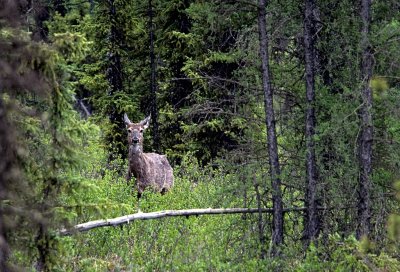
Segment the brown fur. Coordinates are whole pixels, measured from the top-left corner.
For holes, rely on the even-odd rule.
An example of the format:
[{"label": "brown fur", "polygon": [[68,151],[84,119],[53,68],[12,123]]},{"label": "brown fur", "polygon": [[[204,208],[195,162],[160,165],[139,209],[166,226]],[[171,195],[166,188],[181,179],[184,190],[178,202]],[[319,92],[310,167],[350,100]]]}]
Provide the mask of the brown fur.
[{"label": "brown fur", "polygon": [[157,192],[164,193],[170,190],[174,183],[173,170],[165,156],[154,153],[143,153],[143,133],[149,124],[150,116],[139,123],[132,123],[125,114],[124,119],[128,132],[129,154],[129,163],[128,167],[127,182],[131,179],[132,175],[135,176],[137,184],[138,198],[148,186]]}]

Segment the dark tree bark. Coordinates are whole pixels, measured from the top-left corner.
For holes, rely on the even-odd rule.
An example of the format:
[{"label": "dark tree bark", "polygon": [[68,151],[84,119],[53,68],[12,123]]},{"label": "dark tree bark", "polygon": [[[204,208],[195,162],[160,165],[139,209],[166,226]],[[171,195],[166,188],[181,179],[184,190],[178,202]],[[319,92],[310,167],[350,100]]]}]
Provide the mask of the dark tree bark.
[{"label": "dark tree bark", "polygon": [[153,1],[149,0],[149,5],[148,9],[149,17],[149,25],[150,55],[151,76],[150,87],[151,109],[150,111],[152,118],[152,126],[153,142],[153,146],[154,150],[158,153],[160,152],[160,140],[159,133],[158,116],[157,99],[156,90],[157,92],[156,75],[156,66],[154,48],[154,27],[153,22],[154,12],[152,2]]},{"label": "dark tree bark", "polygon": [[8,269],[7,262],[9,253],[9,249],[5,233],[4,221],[3,219],[4,217],[3,212],[1,206],[0,209],[0,271],[8,271]]},{"label": "dark tree bark", "polygon": [[316,123],[315,108],[315,35],[316,31],[314,15],[315,7],[315,0],[305,0],[304,19],[304,31],[305,73],[306,95],[306,127],[305,131],[306,143],[306,183],[305,206],[307,210],[305,214],[305,218],[304,237],[308,244],[312,240],[316,238],[318,234],[317,197],[316,199],[317,189],[317,171],[315,151],[315,144],[314,140]]},{"label": "dark tree bark", "polygon": [[6,179],[11,175],[7,172],[14,170],[10,167],[10,163],[12,163],[12,158],[10,158],[8,149],[13,146],[10,142],[9,135],[10,137],[6,113],[6,110],[3,103],[2,97],[0,95],[0,155],[2,159],[0,163],[0,271],[8,271],[8,267],[7,262],[9,254],[9,247],[6,234],[5,217],[3,206],[3,201],[8,198],[7,193],[7,186],[11,181]]},{"label": "dark tree bark", "polygon": [[279,244],[280,246],[283,241],[283,209],[281,188],[280,171],[275,123],[275,119],[273,105],[273,94],[271,86],[269,71],[268,46],[268,39],[266,31],[266,0],[259,0],[258,5],[258,26],[260,49],[260,55],[262,64],[261,68],[262,72],[262,82],[263,86],[267,134],[267,141],[269,157],[270,172],[272,183],[272,193],[274,214],[273,212],[272,254],[277,256]]},{"label": "dark tree bark", "polygon": [[[111,24],[109,40],[110,38],[110,48],[107,56],[108,60],[108,65],[106,75],[109,85],[108,95],[111,97],[115,94],[123,91],[123,69],[120,55],[118,51],[123,40],[123,35],[120,30],[118,23],[118,17],[116,9],[116,5],[114,0],[107,0],[109,11],[110,24]],[[114,159],[113,152],[120,155],[124,159],[126,158],[127,154],[125,147],[126,138],[124,132],[125,126],[123,120],[123,113],[118,111],[117,106],[112,102],[112,104],[108,110],[108,114],[110,121],[113,126],[111,133],[108,136],[108,141],[111,145],[110,155],[110,159]]]},{"label": "dark tree bark", "polygon": [[38,256],[37,260],[36,267],[35,267],[37,271],[51,271],[50,266],[51,261],[50,260],[50,253],[51,249],[50,244],[51,239],[49,236],[47,228],[45,224],[41,224],[39,228],[38,234],[36,238],[36,246],[38,250]]},{"label": "dark tree bark", "polygon": [[362,20],[361,39],[362,60],[361,61],[361,77],[362,86],[361,93],[362,105],[359,113],[359,117],[361,122],[361,130],[358,142],[359,179],[358,219],[357,237],[368,236],[370,229],[370,219],[371,215],[370,198],[370,188],[371,184],[370,180],[370,176],[372,172],[372,147],[373,139],[372,108],[372,92],[369,85],[372,75],[372,57],[371,46],[369,40],[369,32],[371,17],[371,0],[361,0],[361,16]]}]

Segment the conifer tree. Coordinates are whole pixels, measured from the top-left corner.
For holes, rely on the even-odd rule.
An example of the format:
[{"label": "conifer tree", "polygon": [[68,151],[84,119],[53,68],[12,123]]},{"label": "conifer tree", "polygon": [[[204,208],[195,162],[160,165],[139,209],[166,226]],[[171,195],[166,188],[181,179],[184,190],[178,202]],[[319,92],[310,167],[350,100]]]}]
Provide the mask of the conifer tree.
[{"label": "conifer tree", "polygon": [[361,63],[361,93],[362,103],[360,112],[361,130],[358,142],[358,158],[360,170],[359,177],[359,188],[358,211],[358,220],[357,237],[368,236],[370,232],[371,216],[371,202],[370,197],[372,166],[373,123],[372,116],[372,93],[370,83],[372,76],[373,61],[372,57],[371,46],[369,39],[370,32],[371,12],[371,0],[362,0],[360,15],[362,20],[361,39],[362,60]]},{"label": "conifer tree", "polygon": [[258,25],[260,48],[260,54],[262,65],[262,76],[264,95],[265,116],[266,120],[267,137],[268,153],[269,157],[270,173],[272,185],[272,197],[274,213],[273,214],[273,229],[271,241],[273,245],[272,254],[277,256],[279,253],[279,248],[283,242],[283,208],[281,186],[281,174],[278,151],[275,120],[275,115],[273,105],[273,94],[271,86],[268,51],[268,37],[266,31],[266,1],[260,0],[258,3]]},{"label": "conifer tree", "polygon": [[317,238],[319,226],[318,227],[317,208],[317,184],[318,184],[316,159],[315,148],[315,140],[314,140],[316,128],[315,103],[315,53],[316,25],[316,21],[314,17],[316,12],[316,5],[314,0],[305,0],[304,17],[304,34],[305,71],[306,93],[306,129],[305,133],[306,141],[306,183],[305,206],[307,209],[305,219],[305,223],[304,234],[307,241],[313,240]]}]

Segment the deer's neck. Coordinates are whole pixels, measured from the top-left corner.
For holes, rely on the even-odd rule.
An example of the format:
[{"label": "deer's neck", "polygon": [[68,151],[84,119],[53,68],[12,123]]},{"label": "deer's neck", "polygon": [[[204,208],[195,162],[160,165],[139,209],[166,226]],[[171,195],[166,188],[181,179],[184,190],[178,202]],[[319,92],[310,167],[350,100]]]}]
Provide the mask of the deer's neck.
[{"label": "deer's neck", "polygon": [[135,145],[130,145],[129,148],[129,156],[130,160],[139,161],[143,156],[142,146],[137,144]]},{"label": "deer's neck", "polygon": [[129,148],[129,164],[133,174],[134,174],[136,178],[143,177],[143,175],[145,175],[146,164],[146,160],[143,152],[142,151],[142,147],[138,145],[131,145]]}]

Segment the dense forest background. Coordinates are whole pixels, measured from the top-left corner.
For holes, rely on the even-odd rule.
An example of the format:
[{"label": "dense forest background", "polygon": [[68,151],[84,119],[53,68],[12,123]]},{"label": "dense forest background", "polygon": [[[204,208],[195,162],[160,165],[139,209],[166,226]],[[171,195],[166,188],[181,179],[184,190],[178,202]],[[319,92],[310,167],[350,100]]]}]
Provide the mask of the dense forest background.
[{"label": "dense forest background", "polygon": [[[206,1],[198,0],[1,0],[0,5],[0,271],[362,271],[400,271],[400,3],[396,0],[377,1],[253,0]],[[145,151],[166,154],[174,169],[175,187],[164,196],[146,190],[140,202],[141,212],[198,208],[258,208],[260,213],[166,218],[158,220],[138,221],[119,227],[97,228],[88,232],[62,236],[60,230],[83,222],[120,216],[138,211],[134,180],[126,182],[128,146],[123,116],[125,112],[134,123],[151,114],[151,127],[145,136]],[[261,212],[265,208],[272,208],[272,212]]]}]

